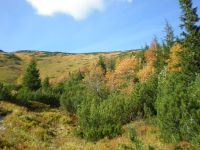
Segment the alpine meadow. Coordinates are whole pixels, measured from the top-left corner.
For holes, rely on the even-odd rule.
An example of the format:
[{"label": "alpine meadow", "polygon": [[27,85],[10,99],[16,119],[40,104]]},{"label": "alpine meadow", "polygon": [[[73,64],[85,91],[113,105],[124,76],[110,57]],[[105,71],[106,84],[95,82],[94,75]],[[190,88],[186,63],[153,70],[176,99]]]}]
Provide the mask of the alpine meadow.
[{"label": "alpine meadow", "polygon": [[[199,14],[200,0],[170,0],[166,1],[152,0],[159,5],[153,6],[148,2],[133,0],[128,1],[114,0],[65,0],[40,1],[34,0],[17,0],[14,6],[11,1],[2,0],[0,9],[11,10],[10,14],[0,10],[0,19],[7,18],[0,24],[0,49],[0,83],[0,149],[5,150],[135,150],[200,150],[200,22]],[[135,29],[141,31],[130,33],[133,29],[136,22],[131,22],[131,17],[126,15],[134,10],[138,20],[137,15],[146,20],[149,16],[148,24],[144,25],[147,30],[142,31],[144,20]],[[48,51],[49,46],[53,48],[61,46],[61,39],[65,31],[69,32],[63,42],[65,47],[75,48],[78,51]],[[162,17],[159,13],[164,7],[161,3],[169,3],[180,6],[170,12],[164,12],[166,16]],[[160,28],[156,27],[156,21],[159,17],[163,21],[162,28],[163,35],[154,36]],[[137,14],[137,10],[141,10],[143,6],[152,7],[151,12],[156,11],[151,14]],[[140,39],[144,43],[140,47],[131,42],[133,37]],[[178,27],[173,27],[176,21],[165,17],[171,13],[173,17],[178,17]],[[152,37],[146,45],[146,40],[142,40],[142,35]],[[94,50],[90,51],[79,50],[81,47]],[[25,46],[26,50],[16,50]],[[21,10],[17,15],[17,6]],[[46,50],[34,50],[34,48],[44,49]],[[23,26],[18,23],[23,21]],[[36,15],[31,11],[37,11]],[[126,20],[126,24],[120,23]],[[61,24],[66,25],[63,29]],[[179,16],[173,14],[178,12]],[[82,41],[77,39],[82,37]]]}]

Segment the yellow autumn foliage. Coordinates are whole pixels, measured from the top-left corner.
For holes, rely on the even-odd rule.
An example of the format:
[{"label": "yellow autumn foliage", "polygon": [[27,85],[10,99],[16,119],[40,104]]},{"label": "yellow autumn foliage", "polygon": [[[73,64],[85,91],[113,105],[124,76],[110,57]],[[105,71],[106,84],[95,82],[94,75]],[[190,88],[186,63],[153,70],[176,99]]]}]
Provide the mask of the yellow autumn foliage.
[{"label": "yellow autumn foliage", "polygon": [[155,53],[157,46],[156,42],[154,41],[153,40],[148,50],[145,51],[144,56],[146,61],[146,65],[144,66],[143,67],[143,68],[138,71],[137,75],[140,81],[145,81],[150,75],[154,73],[154,65],[153,67],[154,62],[156,59]]},{"label": "yellow autumn foliage", "polygon": [[181,71],[181,68],[177,66],[179,64],[180,60],[180,57],[176,54],[182,50],[181,47],[181,45],[177,43],[175,44],[174,44],[170,50],[170,55],[168,60],[167,61],[168,65],[167,66],[167,70],[171,72],[177,72]]},{"label": "yellow autumn foliage", "polygon": [[157,47],[157,45],[155,41],[152,41],[152,42],[148,50],[145,51],[144,55],[145,59],[148,64],[153,62],[156,58],[155,55],[155,51]]},{"label": "yellow autumn foliage", "polygon": [[121,87],[121,91],[126,94],[130,94],[132,90],[134,82],[132,81],[135,79],[136,75],[135,69],[138,64],[138,60],[134,57],[126,57],[128,58],[124,58],[117,63],[116,68],[114,72],[107,72],[106,77],[105,75],[106,83],[107,87],[111,90],[115,89],[116,88],[120,89]]},{"label": "yellow autumn foliage", "polygon": [[141,81],[145,81],[150,75],[154,73],[154,69],[153,65],[149,64],[151,65],[147,65],[142,68],[144,69],[139,70],[139,73],[138,71],[137,75],[140,80]]},{"label": "yellow autumn foliage", "polygon": [[134,70],[137,64],[138,64],[138,60],[134,57],[130,58],[125,58],[119,62],[119,63],[116,68],[115,73],[117,75],[122,76],[120,75],[125,76],[130,76],[134,75],[135,71]]}]

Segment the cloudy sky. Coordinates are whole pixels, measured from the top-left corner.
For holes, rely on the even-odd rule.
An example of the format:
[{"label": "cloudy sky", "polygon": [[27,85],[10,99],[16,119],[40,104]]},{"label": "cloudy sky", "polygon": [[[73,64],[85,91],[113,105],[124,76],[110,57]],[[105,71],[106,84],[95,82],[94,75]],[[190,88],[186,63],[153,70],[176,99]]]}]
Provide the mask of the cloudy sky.
[{"label": "cloudy sky", "polygon": [[[151,41],[155,34],[160,40],[165,32],[163,30],[166,18],[172,25],[177,36],[180,32],[179,26],[180,22],[179,20],[180,12],[178,2],[178,0],[0,0],[0,49],[7,51],[24,50],[28,49],[35,50],[60,51],[71,52],[85,52],[102,51],[123,50],[140,48]],[[200,6],[199,0],[193,0],[195,6]]]}]

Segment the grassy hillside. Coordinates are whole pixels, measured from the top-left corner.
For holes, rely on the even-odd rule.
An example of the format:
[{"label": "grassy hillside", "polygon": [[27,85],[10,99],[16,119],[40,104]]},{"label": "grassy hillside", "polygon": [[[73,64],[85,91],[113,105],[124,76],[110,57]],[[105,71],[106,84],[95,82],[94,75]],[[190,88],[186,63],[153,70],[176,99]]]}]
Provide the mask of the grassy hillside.
[{"label": "grassy hillside", "polygon": [[[29,111],[26,108],[5,102],[0,102],[1,109],[7,110],[12,112],[6,116],[3,121],[0,121],[0,128],[2,125],[5,129],[0,129],[0,148],[7,145],[8,149],[11,147],[17,149],[45,149],[74,150],[82,149],[91,150],[95,150],[104,149],[106,150],[119,149],[125,144],[129,146],[132,145],[128,137],[128,126],[135,127],[138,136],[143,142],[145,146],[150,145],[158,150],[169,150],[173,149],[179,145],[183,147],[190,144],[186,142],[182,142],[176,145],[170,144],[162,143],[159,138],[160,132],[158,128],[145,121],[139,120],[131,123],[127,125],[123,126],[124,133],[123,134],[112,139],[105,138],[95,143],[84,140],[74,136],[73,131],[76,124],[76,118],[67,114],[61,110],[56,109],[52,109],[45,105],[38,103],[33,104],[36,109]],[[38,109],[38,105],[40,106]]]},{"label": "grassy hillside", "polygon": [[44,52],[24,51],[18,51],[20,52],[10,53],[0,52],[0,81],[4,82],[13,83],[20,83],[21,81],[22,75],[25,68],[32,58],[36,59],[38,64],[38,68],[40,71],[40,75],[42,79],[49,75],[51,82],[56,82],[60,81],[68,76],[68,73],[71,72],[75,71],[83,67],[85,67],[89,66],[97,61],[99,56],[101,55],[106,57],[107,58],[114,56],[122,56],[133,53],[131,52],[133,51],[119,52],[97,53],[74,54],[55,52]]}]

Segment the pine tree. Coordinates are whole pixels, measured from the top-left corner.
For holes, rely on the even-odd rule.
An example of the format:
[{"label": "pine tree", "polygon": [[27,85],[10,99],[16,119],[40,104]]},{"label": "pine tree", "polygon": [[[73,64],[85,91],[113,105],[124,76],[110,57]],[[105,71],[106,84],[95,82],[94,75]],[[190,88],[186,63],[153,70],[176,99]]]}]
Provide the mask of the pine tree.
[{"label": "pine tree", "polygon": [[196,24],[199,20],[199,18],[197,14],[197,7],[195,8],[192,7],[192,0],[179,0],[180,6],[180,7],[182,11],[181,19],[182,23],[180,26],[182,28],[186,30],[187,31],[183,33],[185,33],[184,36],[187,36],[187,34],[191,34],[192,32],[198,28],[199,28]]},{"label": "pine tree", "polygon": [[41,82],[40,78],[39,71],[36,67],[37,63],[36,65],[36,61],[32,60],[27,68],[25,73],[24,76],[23,81],[23,85],[24,87],[30,89],[28,90],[34,91],[38,90],[41,86]]},{"label": "pine tree", "polygon": [[44,82],[43,80],[42,86],[44,89],[48,89],[50,85],[49,84],[49,77],[47,77],[49,76],[45,77]]},{"label": "pine tree", "polygon": [[173,43],[174,45],[174,32],[172,26],[168,23],[170,22],[166,21],[165,28],[164,29],[166,34],[165,36],[165,40],[167,47],[170,47],[168,48],[172,47]]},{"label": "pine tree", "polygon": [[189,82],[195,78],[196,73],[200,73],[200,32],[200,28],[197,24],[197,23],[199,20],[199,18],[197,14],[197,8],[193,8],[192,5],[192,1],[190,0],[179,0],[181,9],[182,9],[182,14],[181,18],[182,24],[180,25],[182,29],[184,29],[183,34],[182,32],[183,37],[184,38],[180,41],[183,48],[183,52],[181,52],[180,57],[181,55],[181,60],[182,60],[180,65],[183,72],[189,80]]},{"label": "pine tree", "polygon": [[104,73],[104,75],[105,75],[107,71],[107,67],[105,61],[105,57],[103,56],[99,56],[98,67],[99,65],[102,69]]},{"label": "pine tree", "polygon": [[161,130],[161,136],[165,141],[169,142],[173,142],[181,140],[183,140],[186,138],[180,133],[183,128],[182,120],[188,119],[184,118],[183,115],[186,111],[183,106],[188,105],[184,102],[188,99],[187,87],[184,79],[181,73],[170,73],[166,74],[165,70],[159,74],[158,80],[157,97],[156,103],[157,111],[157,117],[159,121],[159,125]]},{"label": "pine tree", "polygon": [[[198,21],[197,9],[192,7],[192,0],[179,0],[182,11],[181,19],[182,23],[181,26],[184,30],[182,34],[184,39],[179,40],[180,43],[174,45],[171,50],[170,61],[169,59],[167,68],[173,72],[171,73],[162,72],[159,76],[157,99],[157,107],[158,117],[160,124],[161,134],[164,139],[169,141],[180,140],[199,140],[199,137],[198,137],[200,129],[198,128],[199,124],[199,119],[198,115],[199,109],[198,102],[199,104],[198,94],[199,94],[198,90],[197,85],[199,86],[198,80],[194,83],[196,76],[200,71],[200,27],[196,25]],[[192,83],[195,85],[188,89]]]}]

